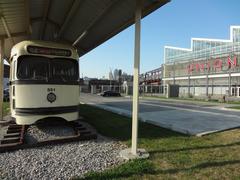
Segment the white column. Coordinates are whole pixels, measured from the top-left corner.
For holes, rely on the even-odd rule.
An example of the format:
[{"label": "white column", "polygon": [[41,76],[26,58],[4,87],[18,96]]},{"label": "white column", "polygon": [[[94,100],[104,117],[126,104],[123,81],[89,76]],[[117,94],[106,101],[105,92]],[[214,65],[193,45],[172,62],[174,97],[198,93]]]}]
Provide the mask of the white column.
[{"label": "white column", "polygon": [[[165,60],[165,56],[164,54],[164,59],[163,72],[163,78],[166,78],[166,69]],[[165,96],[166,98],[166,88],[165,90],[166,84],[166,80],[163,80],[163,93]]]},{"label": "white column", "polygon": [[0,52],[1,50],[0,55],[1,53],[0,58],[0,120],[3,120],[3,88],[4,72],[4,58],[3,60],[4,56],[4,39],[1,39],[1,45],[0,49],[1,48]]},{"label": "white column", "polygon": [[190,83],[191,79],[190,81],[190,74],[188,77],[188,97],[190,97],[190,87],[191,81]]},{"label": "white column", "polygon": [[209,78],[207,73],[206,78],[206,95],[208,98],[209,91],[208,93],[209,83]]},{"label": "white column", "polygon": [[137,155],[137,149],[138,129],[138,120],[139,100],[139,76],[140,56],[140,41],[141,21],[141,8],[142,0],[136,0],[135,20],[135,38],[134,57],[134,70],[133,89],[133,97],[132,124],[132,153],[133,155]]},{"label": "white column", "polygon": [[[231,69],[229,72],[228,85],[228,96],[231,96]],[[212,88],[213,88],[213,87],[212,86]]]}]

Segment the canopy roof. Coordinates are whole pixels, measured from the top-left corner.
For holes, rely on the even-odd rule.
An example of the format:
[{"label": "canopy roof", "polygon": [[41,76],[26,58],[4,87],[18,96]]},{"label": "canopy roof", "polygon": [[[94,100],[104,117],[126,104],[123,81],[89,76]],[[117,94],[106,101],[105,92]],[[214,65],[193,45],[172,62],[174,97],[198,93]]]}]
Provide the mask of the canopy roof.
[{"label": "canopy roof", "polygon": [[[80,56],[83,55],[123,30],[134,23],[135,0],[0,0],[0,15],[1,19],[0,24],[0,38],[5,40],[4,42],[5,56],[9,57],[12,46],[20,41],[28,39],[38,40],[55,41],[72,44],[76,47]],[[170,1],[171,0],[143,0],[142,9],[143,17],[147,15]]]}]

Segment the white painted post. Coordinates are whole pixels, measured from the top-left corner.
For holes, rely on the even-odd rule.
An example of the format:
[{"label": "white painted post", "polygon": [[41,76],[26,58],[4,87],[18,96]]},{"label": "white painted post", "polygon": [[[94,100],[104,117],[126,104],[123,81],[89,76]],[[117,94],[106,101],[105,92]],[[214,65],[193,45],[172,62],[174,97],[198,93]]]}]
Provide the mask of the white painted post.
[{"label": "white painted post", "polygon": [[128,85],[126,85],[125,88],[125,95],[128,96]]},{"label": "white painted post", "polygon": [[141,9],[142,1],[140,0],[136,0],[135,20],[135,38],[134,57],[134,71],[133,90],[133,101],[132,120],[132,153],[133,155],[137,155],[137,148],[138,130],[138,120],[139,100],[139,76],[140,56],[140,41],[141,21]]},{"label": "white painted post", "polygon": [[0,56],[0,120],[3,120],[3,87],[4,71],[4,58],[3,60],[4,56],[4,39],[1,39]]},{"label": "white painted post", "polygon": [[190,87],[191,81],[190,83],[191,79],[190,81],[190,75],[188,75],[188,97],[190,97]]},{"label": "white painted post", "polygon": [[[163,80],[163,93],[165,97],[167,97],[167,91],[166,91],[166,80]],[[165,64],[163,65],[163,76],[164,78],[166,77],[166,65]],[[165,61],[165,55],[164,55],[164,61]],[[164,63],[165,63],[165,62]]]},{"label": "white painted post", "polygon": [[[228,96],[231,96],[231,70],[229,70],[228,84]],[[213,90],[213,85],[212,88]]]},{"label": "white painted post", "polygon": [[209,86],[209,78],[207,73],[206,78],[206,95],[208,99],[208,94],[209,94],[208,90]]}]

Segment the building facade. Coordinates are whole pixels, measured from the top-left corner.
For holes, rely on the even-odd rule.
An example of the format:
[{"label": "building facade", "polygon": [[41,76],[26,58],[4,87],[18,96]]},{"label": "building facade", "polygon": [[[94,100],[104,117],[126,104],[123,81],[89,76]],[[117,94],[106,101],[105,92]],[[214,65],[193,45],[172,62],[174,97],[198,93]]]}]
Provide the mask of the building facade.
[{"label": "building facade", "polygon": [[194,38],[191,39],[191,49],[168,46],[164,46],[164,63],[163,82],[166,86],[168,84],[179,85],[179,96],[189,96],[214,97],[218,98],[228,96],[240,97],[240,26],[230,26],[230,39],[226,40],[220,39]]}]

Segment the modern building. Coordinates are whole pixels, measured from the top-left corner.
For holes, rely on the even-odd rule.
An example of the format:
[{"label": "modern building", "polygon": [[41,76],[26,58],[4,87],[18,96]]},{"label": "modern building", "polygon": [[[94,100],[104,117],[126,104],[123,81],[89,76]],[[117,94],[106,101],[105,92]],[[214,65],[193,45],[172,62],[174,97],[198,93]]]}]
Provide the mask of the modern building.
[{"label": "modern building", "polygon": [[225,40],[221,39],[193,38],[191,40],[191,49],[168,46],[164,46],[164,66],[163,81],[166,86],[167,84],[174,85],[179,85],[179,96],[194,96],[218,98],[223,98],[227,96],[231,96],[240,97],[240,26],[230,26],[230,39]]},{"label": "modern building", "polygon": [[121,69],[115,69],[113,72],[113,80],[120,81],[121,81],[122,71]]}]

